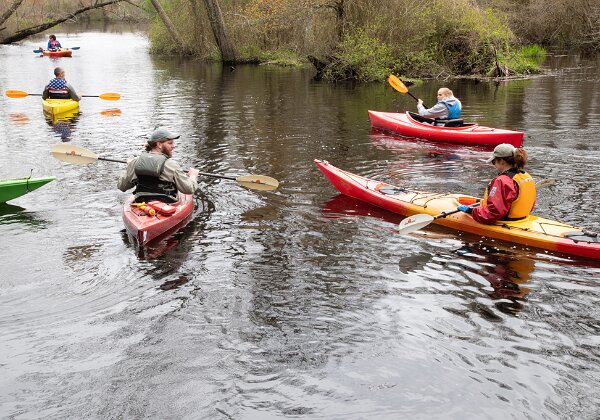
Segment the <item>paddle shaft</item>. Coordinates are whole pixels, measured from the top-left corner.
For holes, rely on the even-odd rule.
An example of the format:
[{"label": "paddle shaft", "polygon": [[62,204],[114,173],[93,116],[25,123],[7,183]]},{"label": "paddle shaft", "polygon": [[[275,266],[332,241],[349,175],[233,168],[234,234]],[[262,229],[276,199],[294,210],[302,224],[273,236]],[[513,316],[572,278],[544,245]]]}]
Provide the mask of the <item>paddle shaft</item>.
[{"label": "paddle shaft", "polygon": [[237,180],[237,178],[232,176],[218,175],[208,173],[200,172],[199,171],[199,175],[201,175],[218,178],[233,180]]},{"label": "paddle shaft", "polygon": [[[36,93],[27,93],[27,96],[42,96],[42,94]],[[81,97],[101,97],[101,95],[81,95]]]},{"label": "paddle shaft", "polygon": [[[237,180],[237,178],[232,176],[228,176],[212,174],[203,172],[199,172],[198,175],[203,175],[205,176],[219,178],[233,180]],[[127,163],[127,161],[121,160],[102,157],[98,157],[98,160],[100,160],[119,163]]]},{"label": "paddle shaft", "polygon": [[418,102],[418,98],[413,95],[410,91],[405,92],[416,101]]},{"label": "paddle shaft", "polygon": [[113,162],[120,163],[127,163],[127,161],[115,159],[107,158],[103,157],[99,157],[96,159],[100,160]]}]

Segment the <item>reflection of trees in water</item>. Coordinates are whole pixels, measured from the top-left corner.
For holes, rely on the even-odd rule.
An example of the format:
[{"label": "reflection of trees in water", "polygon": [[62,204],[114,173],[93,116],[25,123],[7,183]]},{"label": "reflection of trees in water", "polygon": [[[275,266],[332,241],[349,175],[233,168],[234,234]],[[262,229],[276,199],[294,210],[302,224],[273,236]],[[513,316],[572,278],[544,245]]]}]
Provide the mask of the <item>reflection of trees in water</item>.
[{"label": "reflection of trees in water", "polygon": [[[269,205],[242,213],[244,223],[253,225],[252,241],[260,247],[235,264],[236,276],[250,283],[247,287],[251,296],[248,303],[248,316],[250,321],[240,333],[241,339],[260,350],[253,362],[253,374],[261,375],[268,371],[279,371],[281,367],[302,369],[323,366],[328,362],[332,354],[343,352],[346,345],[371,339],[374,332],[363,322],[356,322],[355,317],[371,305],[383,293],[381,283],[368,281],[379,279],[379,272],[363,268],[361,260],[353,255],[354,248],[348,246],[349,233],[340,233],[340,240],[332,241],[329,236],[337,233],[324,233],[322,220],[314,219],[314,225],[305,226],[293,222],[293,218],[305,216],[297,214],[298,208],[288,212],[280,207]],[[291,218],[291,222],[281,223],[284,218]],[[337,232],[338,228],[331,224],[332,228]]]},{"label": "reflection of trees in water", "polygon": [[63,259],[65,266],[70,267],[75,271],[79,268],[85,271],[91,269],[86,265],[81,264],[85,262],[98,256],[98,255],[102,250],[102,245],[98,244],[85,244],[81,245],[71,246],[66,249],[63,254]]},{"label": "reflection of trees in water", "polygon": [[28,227],[34,228],[34,230],[38,230],[45,229],[48,222],[45,220],[40,218],[36,213],[27,211],[22,207],[5,203],[0,203],[0,225],[17,224],[22,224]]}]

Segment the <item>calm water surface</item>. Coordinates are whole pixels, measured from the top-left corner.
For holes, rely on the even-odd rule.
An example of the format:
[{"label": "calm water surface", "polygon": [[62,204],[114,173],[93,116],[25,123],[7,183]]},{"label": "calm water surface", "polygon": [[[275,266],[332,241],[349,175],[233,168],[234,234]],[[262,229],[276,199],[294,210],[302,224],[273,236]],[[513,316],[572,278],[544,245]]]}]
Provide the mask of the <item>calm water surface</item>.
[{"label": "calm water surface", "polygon": [[[415,102],[384,85],[334,85],[312,81],[311,70],[241,66],[234,69],[148,55],[148,41],[141,31],[57,32],[62,45],[82,47],[69,59],[50,60],[31,53],[46,40],[42,37],[0,49],[0,88],[40,93],[57,65],[65,67],[67,79],[84,95],[118,91],[123,97],[118,103],[85,97],[78,117],[68,121],[45,121],[38,97],[0,100],[0,178],[53,175],[59,179],[0,208],[0,331],[0,418],[329,418],[592,419],[600,417],[600,265],[486,240],[434,227],[403,237],[394,232],[401,217],[338,195],[312,163],[316,157],[356,173],[423,190],[480,194],[494,169],[484,162],[489,149],[445,146],[370,133],[367,110],[414,110]],[[449,80],[447,84],[465,102],[464,117],[482,124],[526,131],[525,145],[531,156],[530,173],[537,178],[556,178],[556,184],[540,191],[535,213],[600,231],[598,164],[600,160],[600,60],[558,56],[549,60],[554,73],[540,78],[499,84]],[[193,222],[167,241],[141,251],[124,235],[120,206],[127,195],[114,187],[122,165],[103,161],[89,166],[69,165],[51,158],[51,145],[67,141],[120,160],[136,155],[156,124],[182,133],[175,152],[180,163],[218,174],[267,174],[282,181],[277,192],[256,192],[240,188],[235,182],[204,177]],[[442,82],[429,82],[412,91],[430,104]]]}]

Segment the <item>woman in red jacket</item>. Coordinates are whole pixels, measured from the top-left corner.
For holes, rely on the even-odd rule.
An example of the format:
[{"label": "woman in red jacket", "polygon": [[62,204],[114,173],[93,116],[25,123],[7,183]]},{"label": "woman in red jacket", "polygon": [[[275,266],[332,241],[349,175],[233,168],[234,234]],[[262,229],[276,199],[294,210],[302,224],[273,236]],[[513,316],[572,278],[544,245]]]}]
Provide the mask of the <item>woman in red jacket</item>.
[{"label": "woman in red jacket", "polygon": [[486,162],[492,163],[498,171],[498,176],[491,181],[486,189],[483,199],[478,207],[472,207],[461,205],[456,209],[471,214],[474,220],[483,224],[492,224],[498,221],[507,220],[518,220],[527,217],[533,209],[536,199],[536,189],[534,180],[524,169],[528,159],[527,152],[522,148],[516,148],[509,144],[499,144],[494,150],[492,155]]}]

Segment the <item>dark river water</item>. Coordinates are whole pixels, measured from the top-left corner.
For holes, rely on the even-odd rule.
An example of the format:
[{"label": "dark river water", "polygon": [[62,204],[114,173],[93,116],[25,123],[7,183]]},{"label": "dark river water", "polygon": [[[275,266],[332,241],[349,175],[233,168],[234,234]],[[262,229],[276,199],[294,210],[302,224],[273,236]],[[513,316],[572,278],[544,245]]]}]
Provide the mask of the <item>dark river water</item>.
[{"label": "dark river water", "polygon": [[[408,236],[397,235],[398,216],[338,195],[312,162],[316,157],[358,174],[422,190],[480,195],[494,168],[483,162],[491,150],[412,141],[371,133],[367,109],[391,111],[415,110],[415,101],[383,84],[365,86],[314,82],[312,70],[263,66],[228,67],[151,56],[145,33],[111,28],[84,32],[55,30],[63,46],[79,46],[73,57],[54,60],[31,53],[46,41],[44,36],[0,49],[0,178],[53,175],[59,179],[0,208],[0,418],[44,418],[373,419],[597,419],[600,415],[600,264],[429,227]],[[526,131],[525,146],[530,154],[529,172],[537,179],[555,178],[555,185],[540,189],[535,214],[600,231],[600,176],[600,60],[555,55],[548,60],[550,75],[500,84],[465,81],[429,81],[410,90],[431,105],[438,87],[448,85],[464,103],[464,118],[486,125]],[[106,162],[77,167],[51,157],[51,145],[67,141],[108,157],[124,159],[138,155],[148,135],[159,124],[181,133],[174,155],[183,165],[219,175],[265,174],[282,182],[277,192],[247,191],[232,181],[203,177],[193,221],[169,240],[140,250],[125,234],[120,205],[128,195],[115,189],[122,164]],[[40,94],[55,66],[65,67],[67,79],[83,94],[121,93],[118,103],[85,97],[75,120],[55,122],[45,120],[38,97],[6,98],[6,88]]]}]

